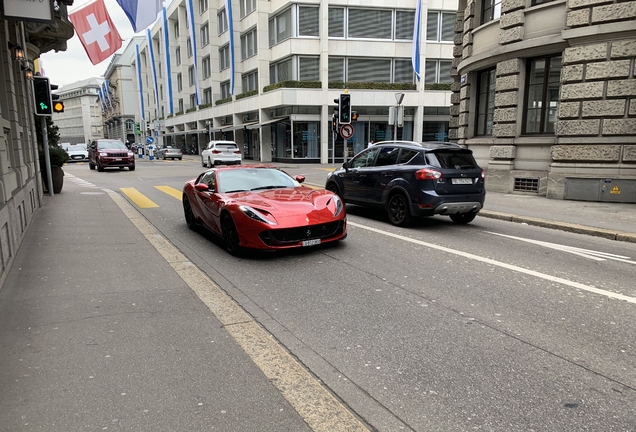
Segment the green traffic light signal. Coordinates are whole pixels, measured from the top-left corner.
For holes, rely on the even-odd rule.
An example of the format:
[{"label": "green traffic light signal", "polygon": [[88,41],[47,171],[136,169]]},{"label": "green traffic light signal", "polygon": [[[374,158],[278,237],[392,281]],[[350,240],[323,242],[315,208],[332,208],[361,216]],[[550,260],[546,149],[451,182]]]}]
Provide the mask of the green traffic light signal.
[{"label": "green traffic light signal", "polygon": [[35,114],[39,116],[51,116],[53,112],[52,109],[51,87],[49,78],[45,77],[37,76],[33,78],[33,92],[35,103]]}]

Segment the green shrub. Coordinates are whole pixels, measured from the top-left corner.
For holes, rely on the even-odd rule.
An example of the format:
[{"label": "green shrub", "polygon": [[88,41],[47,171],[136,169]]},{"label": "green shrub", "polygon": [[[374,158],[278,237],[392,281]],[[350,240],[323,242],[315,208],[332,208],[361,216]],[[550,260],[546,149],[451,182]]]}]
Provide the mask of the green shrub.
[{"label": "green shrub", "polygon": [[[70,157],[61,147],[55,147],[49,147],[49,158],[51,166],[61,167],[68,161]],[[45,166],[44,151],[40,149],[39,153],[40,165],[42,171],[45,171]]]}]

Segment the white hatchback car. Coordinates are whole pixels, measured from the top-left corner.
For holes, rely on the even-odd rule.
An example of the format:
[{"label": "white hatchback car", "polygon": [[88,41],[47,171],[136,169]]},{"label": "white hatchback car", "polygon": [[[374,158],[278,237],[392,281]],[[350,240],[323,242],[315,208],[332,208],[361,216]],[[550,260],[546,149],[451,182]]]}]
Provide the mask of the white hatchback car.
[{"label": "white hatchback car", "polygon": [[234,141],[210,141],[201,154],[201,162],[203,167],[208,167],[210,168],[218,164],[241,164],[242,160],[242,152]]}]

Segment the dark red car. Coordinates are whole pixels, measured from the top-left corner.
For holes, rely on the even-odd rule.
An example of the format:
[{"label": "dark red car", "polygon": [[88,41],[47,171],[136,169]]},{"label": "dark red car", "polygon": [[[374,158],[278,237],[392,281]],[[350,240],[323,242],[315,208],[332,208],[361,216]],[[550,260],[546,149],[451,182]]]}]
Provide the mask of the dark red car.
[{"label": "dark red car", "polygon": [[266,165],[226,166],[211,169],[185,182],[182,199],[186,223],[190,229],[203,226],[222,238],[228,251],[236,255],[242,248],[272,250],[312,246],[346,239],[346,208],[338,195],[323,189],[314,189],[300,185],[304,180],[303,176],[292,177],[274,166]]},{"label": "dark red car", "polygon": [[88,150],[89,168],[92,170],[96,169],[101,172],[106,168],[115,168],[122,169],[127,168],[131,171],[135,170],[135,155],[121,140],[111,139],[98,139],[91,142]]}]

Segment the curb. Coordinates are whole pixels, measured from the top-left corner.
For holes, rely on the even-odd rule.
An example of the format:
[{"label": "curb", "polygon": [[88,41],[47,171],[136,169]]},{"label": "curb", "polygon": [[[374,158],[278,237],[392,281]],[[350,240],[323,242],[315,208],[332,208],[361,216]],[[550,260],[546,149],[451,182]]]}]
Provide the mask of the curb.
[{"label": "curb", "polygon": [[539,218],[521,216],[505,213],[485,210],[481,210],[478,215],[483,217],[519,223],[526,223],[530,225],[565,231],[575,233],[605,238],[612,240],[636,243],[636,234],[625,232],[587,226],[563,222],[552,221]]}]

